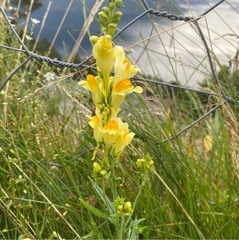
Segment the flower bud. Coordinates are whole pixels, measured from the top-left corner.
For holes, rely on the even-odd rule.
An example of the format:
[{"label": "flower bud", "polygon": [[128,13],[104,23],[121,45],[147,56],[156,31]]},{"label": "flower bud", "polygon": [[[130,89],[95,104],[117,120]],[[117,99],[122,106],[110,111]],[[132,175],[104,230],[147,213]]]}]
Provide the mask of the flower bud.
[{"label": "flower bud", "polygon": [[122,12],[118,11],[116,12],[115,12],[113,17],[112,22],[116,24],[121,20]]},{"label": "flower bud", "polygon": [[107,172],[104,168],[103,170],[100,171],[100,175],[103,177],[106,176]]},{"label": "flower bud", "polygon": [[93,55],[96,61],[97,67],[98,69],[104,77],[104,80],[108,79],[114,65],[115,56],[115,52],[112,41],[112,37],[109,35],[100,36],[96,43],[93,47]]},{"label": "flower bud", "polygon": [[109,8],[107,7],[103,7],[102,10],[107,16],[109,13]]},{"label": "flower bud", "polygon": [[102,169],[99,163],[95,162],[93,164],[93,173],[96,173],[94,174],[99,173],[100,173]]},{"label": "flower bud", "polygon": [[114,10],[115,7],[115,3],[114,2],[110,2],[109,5],[109,9],[110,11]]},{"label": "flower bud", "polygon": [[90,42],[94,45],[96,44],[99,38],[100,37],[95,36],[91,36],[90,38]]},{"label": "flower bud", "polygon": [[116,0],[115,2],[115,6],[116,8],[120,8],[122,5],[122,0]]},{"label": "flower bud", "polygon": [[116,29],[116,24],[112,23],[110,25],[109,23],[108,30],[108,34],[113,37],[115,33]]},{"label": "flower bud", "polygon": [[123,212],[123,205],[118,205],[117,208],[117,213],[122,214]]},{"label": "flower bud", "polygon": [[108,20],[108,16],[103,12],[99,12],[98,17],[99,15],[99,20],[100,24],[103,24],[104,26],[107,25]]},{"label": "flower bud", "polygon": [[124,206],[124,213],[127,215],[131,214],[133,210],[132,211],[132,206],[131,201],[130,203],[129,201],[125,203]]},{"label": "flower bud", "polygon": [[138,159],[136,162],[136,164],[139,170],[144,173],[150,169],[154,163],[154,161],[153,161],[151,156],[150,155],[146,155],[144,159]]},{"label": "flower bud", "polygon": [[144,169],[144,166],[146,162],[145,159],[137,159],[136,164],[139,169],[142,170]]}]

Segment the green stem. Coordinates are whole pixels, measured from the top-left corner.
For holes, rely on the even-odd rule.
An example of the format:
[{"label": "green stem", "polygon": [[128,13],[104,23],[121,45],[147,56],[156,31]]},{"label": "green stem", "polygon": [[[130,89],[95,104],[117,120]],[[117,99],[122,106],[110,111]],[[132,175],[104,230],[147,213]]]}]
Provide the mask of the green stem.
[{"label": "green stem", "polygon": [[117,187],[116,180],[115,167],[113,164],[112,166],[110,162],[111,168],[111,182],[112,192],[113,200],[116,200],[117,196],[118,198]]},{"label": "green stem", "polygon": [[[113,202],[117,199],[118,195],[117,188],[116,175],[115,171],[116,161],[115,157],[109,151],[108,154],[109,162],[111,171],[110,180],[112,192]],[[116,239],[122,239],[122,233],[120,225],[120,216],[115,211],[115,221],[116,235]]]},{"label": "green stem", "polygon": [[134,213],[135,208],[137,203],[142,191],[146,181],[144,180],[146,179],[143,179],[140,187],[138,191],[138,193],[134,201],[133,206],[133,210],[132,212],[127,219],[127,221],[125,222],[123,231],[125,231],[125,229],[128,225],[130,221],[132,218],[131,218],[133,213]]},{"label": "green stem", "polygon": [[120,230],[120,234],[122,240],[123,238],[123,233],[124,231],[123,230],[125,226],[125,216],[122,216],[121,219]]}]

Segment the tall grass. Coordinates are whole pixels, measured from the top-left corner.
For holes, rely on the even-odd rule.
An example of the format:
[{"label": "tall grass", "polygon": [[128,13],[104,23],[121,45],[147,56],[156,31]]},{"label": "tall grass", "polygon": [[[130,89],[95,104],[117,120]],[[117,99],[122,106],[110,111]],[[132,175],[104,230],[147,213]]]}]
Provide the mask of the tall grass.
[{"label": "tall grass", "polygon": [[[158,84],[144,82],[145,95],[129,97],[121,113],[121,117],[127,119],[131,129],[136,135],[130,147],[125,151],[117,171],[120,178],[121,186],[119,190],[128,199],[135,199],[139,191],[142,191],[134,213],[134,218],[146,218],[137,229],[139,238],[148,239],[168,238],[172,239],[191,238],[237,239],[239,230],[239,190],[238,186],[239,174],[238,152],[239,146],[238,107],[226,103],[219,97],[203,97],[199,94],[177,89],[173,91]],[[86,114],[91,115],[92,111],[89,96],[79,88],[74,78],[74,72],[61,74],[60,70],[33,60],[29,65],[17,72],[2,92],[0,98],[0,239],[75,239],[86,238],[113,239],[115,234],[111,223],[106,219],[97,216],[83,206],[79,199],[83,199],[100,211],[105,211],[105,205],[97,194],[90,180],[92,173],[92,154],[95,144]],[[0,79],[4,79],[17,66],[25,59],[25,55],[0,48]],[[143,157],[148,153],[152,156],[155,164],[141,190],[142,179],[136,170],[136,158]],[[175,135],[180,130],[189,125],[216,104],[221,104],[220,108],[186,132],[173,140],[165,142],[163,140]],[[18,44],[1,17],[0,43],[19,48]],[[221,80],[230,96],[238,96],[236,81],[231,82],[235,74],[226,74]],[[206,68],[207,88],[214,90],[211,84],[210,71]],[[47,81],[47,74],[52,73],[56,74],[52,81]],[[169,70],[176,63],[169,57]],[[157,80],[157,74],[149,78]],[[152,51],[144,46],[146,53]],[[197,47],[202,47],[200,40]]]}]

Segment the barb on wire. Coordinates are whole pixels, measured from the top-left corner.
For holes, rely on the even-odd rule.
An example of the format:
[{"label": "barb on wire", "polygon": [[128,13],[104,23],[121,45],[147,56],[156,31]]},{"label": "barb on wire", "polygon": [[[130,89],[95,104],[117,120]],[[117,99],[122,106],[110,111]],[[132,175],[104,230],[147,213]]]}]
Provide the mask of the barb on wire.
[{"label": "barb on wire", "polygon": [[[219,90],[219,93],[204,91],[199,89],[195,89],[183,86],[180,86],[164,82],[160,82],[155,80],[148,79],[144,79],[137,76],[132,80],[139,81],[144,81],[161,85],[167,86],[171,88],[176,88],[188,91],[196,92],[200,94],[205,94],[211,96],[222,96],[225,102],[234,104],[239,102],[227,96],[222,88],[215,72],[210,49],[205,38],[203,33],[197,21],[210,12],[226,0],[221,0],[197,17],[178,15],[169,13],[165,11],[160,11],[149,7],[146,0],[141,0],[144,7],[145,11],[136,17],[119,30],[115,35],[113,39],[114,39],[131,26],[137,21],[147,15],[152,15],[156,17],[163,17],[168,19],[172,21],[178,21],[191,22],[195,25],[201,39],[205,48],[209,63],[210,68],[215,84]],[[21,52],[26,54],[29,57],[23,62],[9,74],[9,76],[5,78],[0,86],[0,93],[7,83],[16,72],[32,59],[35,59],[39,61],[43,61],[56,66],[77,69],[84,67],[88,68],[87,62],[92,56],[92,55],[86,58],[79,63],[78,64],[61,61],[37,54],[29,50],[23,42],[11,24],[7,16],[2,7],[0,7],[0,11],[5,19],[8,26],[18,41],[21,45],[23,49],[19,49],[8,46],[2,45],[0,43],[0,48],[7,48],[5,49]],[[164,140],[159,143],[164,143],[172,140],[176,138],[191,128],[196,124],[221,107],[222,103],[220,103],[217,105],[195,121],[180,131],[176,134]]]},{"label": "barb on wire", "polygon": [[156,10],[152,8],[149,7],[146,1],[147,0],[141,0],[143,4],[146,9],[146,12],[152,15],[165,17],[173,21],[185,21],[185,22],[193,20],[199,20],[199,19],[207,14],[217,7],[222,3],[226,0],[221,0],[215,4],[203,13],[198,17],[194,18],[195,17],[186,16],[171,14],[167,13],[166,11],[162,11]]},{"label": "barb on wire", "polygon": [[176,21],[188,21],[193,19],[193,17],[185,16],[181,15],[169,14],[168,12],[164,11],[155,10],[155,9],[149,7],[146,1],[144,0],[142,0],[142,2],[145,8],[146,8],[146,12],[152,15],[164,17],[168,18],[169,20]]}]

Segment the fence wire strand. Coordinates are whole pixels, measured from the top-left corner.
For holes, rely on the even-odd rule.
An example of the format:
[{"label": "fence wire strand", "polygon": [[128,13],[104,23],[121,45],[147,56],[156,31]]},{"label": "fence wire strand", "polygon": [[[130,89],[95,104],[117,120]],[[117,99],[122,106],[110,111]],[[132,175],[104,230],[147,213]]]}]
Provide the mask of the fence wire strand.
[{"label": "fence wire strand", "polygon": [[[146,15],[152,15],[156,17],[162,17],[172,21],[183,21],[188,23],[192,23],[195,25],[199,35],[205,48],[209,64],[210,69],[215,85],[219,92],[217,93],[202,90],[183,86],[180,86],[164,82],[160,82],[155,80],[142,78],[142,77],[137,76],[132,80],[139,81],[144,81],[161,85],[168,86],[166,87],[181,89],[187,91],[196,92],[200,94],[205,94],[209,96],[221,96],[224,102],[234,104],[239,103],[239,101],[232,98],[226,95],[218,79],[213,62],[210,49],[203,33],[198,22],[202,17],[206,15],[224,2],[226,1],[224,0],[219,1],[200,15],[196,17],[187,16],[172,14],[165,11],[160,11],[149,7],[146,0],[141,0],[142,3],[145,9],[146,10],[136,17],[119,30],[115,35],[113,39],[114,39],[123,33],[124,31]],[[32,59],[45,62],[51,65],[67,68],[78,69],[81,67],[89,68],[87,61],[92,58],[92,55],[86,58],[77,64],[58,60],[52,58],[37,54],[29,50],[23,42],[9,20],[7,15],[1,6],[0,10],[9,28],[23,49],[20,49],[0,44],[0,48],[4,48],[13,51],[21,52],[26,54],[29,57],[18,66],[1,82],[0,87],[0,92],[2,91],[8,82],[16,72]],[[170,136],[166,139],[159,143],[164,143],[173,140],[181,135],[190,129],[199,122],[201,121],[221,107],[223,103],[219,103],[192,123],[174,135],[175,136]]]}]

